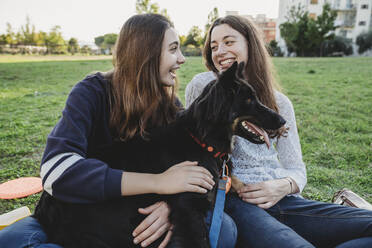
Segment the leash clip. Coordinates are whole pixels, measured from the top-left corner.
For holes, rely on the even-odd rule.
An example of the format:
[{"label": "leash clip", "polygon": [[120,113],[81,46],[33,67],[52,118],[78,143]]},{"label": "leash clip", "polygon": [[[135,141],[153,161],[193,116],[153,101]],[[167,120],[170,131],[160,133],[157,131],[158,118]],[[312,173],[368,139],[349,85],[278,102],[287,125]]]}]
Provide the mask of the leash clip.
[{"label": "leash clip", "polygon": [[229,191],[231,187],[231,179],[228,174],[229,174],[228,171],[227,163],[230,159],[230,155],[228,154],[226,159],[223,160],[222,170],[222,174],[218,184],[218,189],[224,190],[226,193],[226,195]]}]

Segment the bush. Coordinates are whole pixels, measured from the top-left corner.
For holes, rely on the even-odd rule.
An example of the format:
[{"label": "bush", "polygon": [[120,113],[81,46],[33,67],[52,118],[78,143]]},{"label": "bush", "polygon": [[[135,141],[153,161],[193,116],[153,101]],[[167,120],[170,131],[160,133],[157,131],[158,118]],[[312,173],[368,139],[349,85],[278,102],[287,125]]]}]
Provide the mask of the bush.
[{"label": "bush", "polygon": [[276,57],[283,57],[284,53],[282,52],[280,46],[279,48],[278,44],[275,40],[271,40],[268,46],[267,45],[267,49],[270,55]]},{"label": "bush", "polygon": [[343,37],[337,36],[332,40],[327,40],[323,42],[321,48],[322,52],[322,56],[335,57],[349,55],[353,54],[353,50],[351,40]]},{"label": "bush", "polygon": [[370,30],[370,31],[366,33],[362,33],[359,35],[358,36],[356,42],[359,47],[358,52],[360,54],[364,53],[366,51],[371,49],[372,47],[372,30]]},{"label": "bush", "polygon": [[202,49],[200,47],[196,47],[192,45],[187,45],[186,47],[184,46],[181,47],[181,50],[184,56],[202,56]]}]

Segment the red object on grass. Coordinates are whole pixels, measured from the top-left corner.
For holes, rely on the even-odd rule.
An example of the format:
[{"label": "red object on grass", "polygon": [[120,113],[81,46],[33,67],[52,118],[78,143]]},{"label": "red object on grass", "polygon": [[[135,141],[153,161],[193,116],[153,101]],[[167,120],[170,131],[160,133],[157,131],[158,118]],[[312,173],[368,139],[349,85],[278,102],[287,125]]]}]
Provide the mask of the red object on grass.
[{"label": "red object on grass", "polygon": [[0,184],[0,199],[12,199],[25,197],[39,192],[42,191],[42,182],[41,178],[35,177],[24,177],[12,180],[11,180],[7,182]]}]

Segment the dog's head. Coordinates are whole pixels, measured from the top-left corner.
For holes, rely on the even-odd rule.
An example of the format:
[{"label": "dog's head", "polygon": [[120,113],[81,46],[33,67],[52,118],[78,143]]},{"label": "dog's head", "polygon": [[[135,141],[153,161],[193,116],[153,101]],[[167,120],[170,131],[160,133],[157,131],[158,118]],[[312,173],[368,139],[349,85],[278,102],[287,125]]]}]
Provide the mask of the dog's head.
[{"label": "dog's head", "polygon": [[230,68],[219,75],[217,81],[207,85],[202,94],[198,97],[190,108],[194,108],[193,113],[195,119],[200,120],[198,125],[204,127],[209,126],[209,131],[214,128],[218,129],[221,133],[225,133],[230,136],[237,135],[250,141],[257,144],[261,144],[266,143],[269,147],[269,139],[266,130],[275,130],[281,127],[285,124],[285,120],[278,114],[261,103],[257,97],[255,91],[243,77],[244,63],[240,63],[239,65],[235,62]]}]

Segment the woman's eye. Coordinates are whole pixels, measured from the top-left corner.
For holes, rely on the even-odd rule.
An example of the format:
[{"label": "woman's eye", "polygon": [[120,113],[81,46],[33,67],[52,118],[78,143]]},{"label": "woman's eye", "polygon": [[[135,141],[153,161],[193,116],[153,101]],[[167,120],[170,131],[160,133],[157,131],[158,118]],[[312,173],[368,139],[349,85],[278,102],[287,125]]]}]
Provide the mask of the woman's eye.
[{"label": "woman's eye", "polygon": [[226,41],[225,44],[228,45],[232,45],[234,41]]},{"label": "woman's eye", "polygon": [[212,46],[211,49],[212,51],[216,51],[217,50],[217,46]]}]

